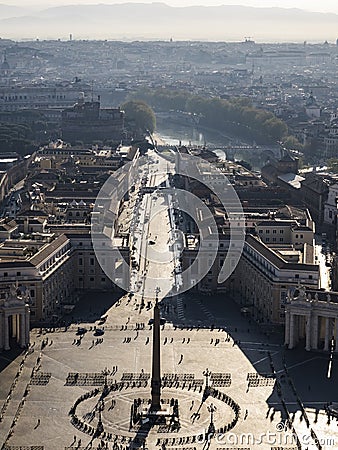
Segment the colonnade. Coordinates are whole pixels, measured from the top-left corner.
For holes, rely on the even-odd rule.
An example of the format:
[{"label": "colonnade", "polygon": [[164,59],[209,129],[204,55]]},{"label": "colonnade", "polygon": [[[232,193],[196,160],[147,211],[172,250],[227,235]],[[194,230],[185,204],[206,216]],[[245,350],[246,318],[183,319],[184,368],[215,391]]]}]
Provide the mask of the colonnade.
[{"label": "colonnade", "polygon": [[320,349],[326,351],[330,351],[333,344],[335,352],[338,352],[338,303],[330,301],[330,297],[327,301],[319,301],[318,297],[314,300],[308,298],[303,295],[295,298],[291,298],[286,306],[285,317],[285,344],[290,349],[294,348],[302,339],[305,343],[305,348],[307,351]]},{"label": "colonnade", "polygon": [[21,348],[25,348],[29,344],[30,318],[29,308],[26,304],[21,307],[17,307],[13,308],[9,307],[0,307],[0,350],[9,350],[11,346],[11,342],[15,341]]}]

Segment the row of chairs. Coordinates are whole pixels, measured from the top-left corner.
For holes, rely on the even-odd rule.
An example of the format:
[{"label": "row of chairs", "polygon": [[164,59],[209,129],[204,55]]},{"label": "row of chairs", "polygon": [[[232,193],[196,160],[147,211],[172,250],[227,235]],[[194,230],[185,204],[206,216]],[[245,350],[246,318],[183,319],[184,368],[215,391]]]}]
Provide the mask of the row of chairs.
[{"label": "row of chairs", "polygon": [[69,373],[67,377],[65,385],[68,386],[80,385],[85,386],[99,386],[104,384],[105,380],[105,376],[101,373]]},{"label": "row of chairs", "polygon": [[48,384],[50,380],[51,376],[51,373],[45,372],[47,373],[40,372],[42,373],[37,373],[32,376],[30,382],[31,385],[37,385],[44,386]]},{"label": "row of chairs", "polygon": [[121,381],[142,381],[149,380],[150,376],[150,374],[148,373],[123,373],[121,379]]}]

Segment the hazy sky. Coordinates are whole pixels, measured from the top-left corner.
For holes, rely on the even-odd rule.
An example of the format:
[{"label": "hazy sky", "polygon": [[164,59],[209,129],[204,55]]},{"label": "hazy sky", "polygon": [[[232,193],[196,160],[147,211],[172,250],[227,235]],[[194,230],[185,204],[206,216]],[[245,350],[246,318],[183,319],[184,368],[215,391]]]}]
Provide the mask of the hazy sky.
[{"label": "hazy sky", "polygon": [[[338,13],[338,0],[326,0],[319,2],[316,0],[218,0],[162,0],[161,2],[174,6],[179,6],[202,5],[208,6],[215,5],[228,5],[239,4],[251,6],[266,7],[272,6],[287,7],[295,7],[308,10],[324,12],[331,12]],[[146,3],[152,3],[154,0],[70,0],[1,0],[1,3],[20,6],[37,6],[42,7],[55,6],[67,4],[92,4],[103,3],[110,4],[131,2]]]}]

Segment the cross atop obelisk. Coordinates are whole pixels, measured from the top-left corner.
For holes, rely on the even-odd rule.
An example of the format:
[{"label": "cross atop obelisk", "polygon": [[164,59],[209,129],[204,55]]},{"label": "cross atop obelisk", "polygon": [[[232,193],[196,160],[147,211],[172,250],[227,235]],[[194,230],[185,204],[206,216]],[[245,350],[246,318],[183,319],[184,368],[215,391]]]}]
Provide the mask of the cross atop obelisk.
[{"label": "cross atop obelisk", "polygon": [[161,385],[160,362],[160,310],[157,297],[156,302],[154,309],[153,335],[152,360],[152,368],[151,391],[151,410],[161,410],[160,398],[161,400]]}]

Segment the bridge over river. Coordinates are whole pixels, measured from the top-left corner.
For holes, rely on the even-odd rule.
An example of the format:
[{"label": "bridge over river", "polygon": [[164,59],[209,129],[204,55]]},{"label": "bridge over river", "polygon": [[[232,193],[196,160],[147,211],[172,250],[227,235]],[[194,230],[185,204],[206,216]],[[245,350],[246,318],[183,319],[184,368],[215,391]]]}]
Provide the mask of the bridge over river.
[{"label": "bridge over river", "polygon": [[[264,165],[265,162],[271,159],[279,159],[281,156],[281,150],[279,146],[275,146],[241,145],[230,145],[222,146],[213,144],[209,144],[205,147],[212,151],[215,151],[219,156],[222,151],[227,160],[239,160],[243,159],[251,162],[252,160],[259,161]],[[157,147],[160,152],[166,149],[169,149],[173,151],[178,151],[178,145],[158,145]],[[193,145],[186,145],[187,148],[195,149],[198,148],[203,148],[203,146]]]}]

